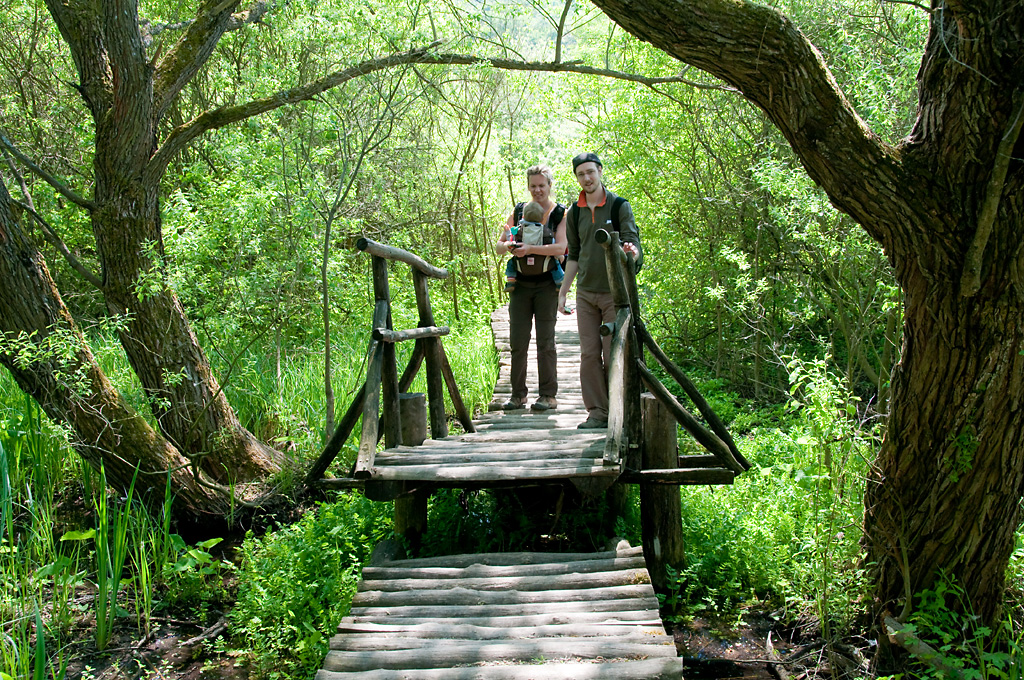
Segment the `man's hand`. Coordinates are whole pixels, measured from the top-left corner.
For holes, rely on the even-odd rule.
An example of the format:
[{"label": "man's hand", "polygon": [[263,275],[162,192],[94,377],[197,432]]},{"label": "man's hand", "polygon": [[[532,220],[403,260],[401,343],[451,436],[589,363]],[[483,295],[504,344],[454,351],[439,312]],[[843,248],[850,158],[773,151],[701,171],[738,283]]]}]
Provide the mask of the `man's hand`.
[{"label": "man's hand", "polygon": [[639,253],[638,249],[634,243],[627,242],[622,245],[622,247],[625,253],[635,260],[639,257]]},{"label": "man's hand", "polygon": [[558,297],[558,310],[562,313],[566,315],[571,315],[572,311],[567,304],[567,293],[560,291]]}]

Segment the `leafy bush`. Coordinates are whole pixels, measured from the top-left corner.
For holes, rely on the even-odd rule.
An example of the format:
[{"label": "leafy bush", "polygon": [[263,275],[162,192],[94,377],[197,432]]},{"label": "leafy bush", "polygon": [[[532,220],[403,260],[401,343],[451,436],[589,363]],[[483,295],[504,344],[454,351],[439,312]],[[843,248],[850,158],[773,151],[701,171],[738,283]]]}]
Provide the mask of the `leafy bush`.
[{"label": "leafy bush", "polygon": [[252,678],[310,678],[325,656],[329,638],[348,609],[364,562],[372,546],[391,533],[391,504],[369,502],[361,494],[344,495],[335,503],[321,505],[295,524],[260,537],[248,535],[241,548],[237,602],[230,614],[232,631],[252,654]]},{"label": "leafy bush", "polygon": [[935,588],[917,593],[917,606],[910,615],[902,630],[907,635],[922,641],[930,647],[930,658],[917,661],[917,678],[944,678],[948,672],[940,668],[957,669],[966,678],[1020,680],[1024,666],[1024,648],[1020,633],[1014,633],[1012,622],[1009,618],[995,630],[980,624],[962,587],[947,573],[939,573]]},{"label": "leafy bush", "polygon": [[[798,386],[782,427],[754,428],[736,442],[753,467],[728,487],[692,487],[682,489],[683,530],[688,562],[674,574],[675,588],[667,602],[686,606],[691,611],[725,611],[753,597],[785,603],[793,615],[808,613],[821,620],[826,632],[832,624],[843,626],[851,622],[862,586],[862,573],[857,569],[864,483],[868,461],[874,457],[874,433],[864,430],[856,420],[855,400],[841,380],[827,370],[825,362],[791,362],[791,382]],[[707,395],[715,404],[731,399]],[[777,419],[779,409],[772,406],[773,419]]]}]

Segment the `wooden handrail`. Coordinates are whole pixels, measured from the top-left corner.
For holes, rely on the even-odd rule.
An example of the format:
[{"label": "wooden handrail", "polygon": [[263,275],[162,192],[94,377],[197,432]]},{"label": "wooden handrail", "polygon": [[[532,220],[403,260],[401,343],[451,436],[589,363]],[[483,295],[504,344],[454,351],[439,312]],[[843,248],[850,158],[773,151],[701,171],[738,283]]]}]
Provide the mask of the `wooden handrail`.
[{"label": "wooden handrail", "polygon": [[356,247],[360,250],[385,260],[400,261],[410,265],[415,269],[432,278],[445,279],[450,275],[447,270],[433,266],[418,256],[402,249],[385,245],[362,237],[357,240]]},{"label": "wooden handrail", "polygon": [[609,232],[603,229],[598,229],[595,233],[595,241],[601,245],[606,250],[606,263],[608,274],[609,285],[616,307],[630,306],[629,301],[629,295],[626,287],[624,271],[628,257],[622,248],[617,232]]},{"label": "wooden handrail", "polygon": [[728,468],[738,473],[743,473],[747,469],[736,460],[726,444],[713,433],[703,427],[691,413],[681,405],[660,381],[642,364],[638,363],[637,367],[644,382],[654,395],[672,412],[676,419],[698,442],[714,455]]},{"label": "wooden handrail", "polygon": [[667,355],[651,335],[641,320],[636,326],[636,331],[640,340],[651,352],[654,357],[670,375],[683,389],[705,419],[713,432],[725,443],[734,458],[742,465],[744,470],[750,469],[751,465],[739,451],[725,425],[703,397],[692,382],[685,375],[682,371]]},{"label": "wooden handrail", "polygon": [[623,307],[618,310],[615,325],[616,331],[612,339],[608,372],[608,401],[609,405],[608,422],[608,431],[603,458],[605,463],[611,465],[619,464],[628,445],[625,429],[626,422],[626,375],[628,367],[627,352],[631,327],[630,321],[631,315],[628,307]]},{"label": "wooden handrail", "polygon": [[694,468],[688,469],[674,468],[672,469],[659,469],[627,470],[622,473],[621,480],[628,483],[647,484],[688,485],[711,485],[732,484],[736,473],[733,471],[720,468]]},{"label": "wooden handrail", "polygon": [[446,326],[441,327],[433,326],[425,326],[412,329],[400,331],[396,331],[385,328],[374,328],[372,332],[374,339],[384,342],[393,343],[426,338],[436,338],[450,334],[450,328]]},{"label": "wooden handrail", "polygon": [[384,343],[373,341],[370,360],[367,374],[366,389],[362,415],[362,429],[357,459],[353,474],[355,478],[366,478],[371,475],[378,441],[378,416],[380,409],[380,395],[382,378],[383,356]]}]

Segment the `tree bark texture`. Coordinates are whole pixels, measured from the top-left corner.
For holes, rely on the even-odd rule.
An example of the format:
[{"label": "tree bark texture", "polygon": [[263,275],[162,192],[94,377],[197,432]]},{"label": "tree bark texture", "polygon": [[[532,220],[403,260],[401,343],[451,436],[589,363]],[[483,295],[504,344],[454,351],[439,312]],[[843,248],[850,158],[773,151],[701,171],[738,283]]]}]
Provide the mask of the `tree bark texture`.
[{"label": "tree bark texture", "polygon": [[[866,493],[865,562],[875,581],[873,612],[878,623],[884,611],[900,612],[907,595],[931,587],[942,568],[965,588],[975,612],[990,624],[997,619],[1024,486],[1024,431],[1020,412],[1024,395],[1024,265],[1023,144],[1017,138],[1009,158],[996,153],[1007,131],[1012,135],[1019,108],[1015,101],[1024,82],[1024,5],[991,0],[966,3],[932,0],[930,30],[918,79],[919,103],[914,130],[898,147],[885,144],[862,121],[845,98],[816,49],[785,16],[767,7],[725,0],[595,0],[610,17],[634,35],[723,80],[761,109],[786,138],[813,180],[823,188],[834,205],[854,218],[885,250],[905,295],[902,359],[893,373],[890,420]],[[980,223],[986,223],[986,196],[992,221],[977,292],[960,295],[960,277]]]},{"label": "tree bark texture", "polygon": [[126,320],[118,326],[122,346],[148,397],[161,431],[178,450],[196,462],[200,469],[218,482],[248,481],[279,469],[281,454],[260,442],[240,424],[220,387],[175,294],[165,283],[158,193],[163,170],[153,171],[158,121],[172,99],[211,54],[238,2],[202,2],[196,19],[156,66],[147,59],[139,27],[137,5],[130,0],[95,3],[73,0],[69,2],[48,2],[48,7],[71,50],[81,79],[80,88],[95,122],[94,190],[91,221],[102,272],[102,290],[109,312]]},{"label": "tree bark texture", "polygon": [[[99,367],[89,347],[63,303],[40,253],[23,234],[16,220],[5,184],[0,180],[0,281],[4,282],[0,289],[0,363],[9,370],[21,389],[35,399],[53,421],[71,429],[73,446],[96,471],[102,462],[109,483],[127,489],[138,469],[136,484],[139,496],[159,504],[163,497],[167,476],[171,474],[178,511],[197,518],[205,513],[221,514],[227,510],[226,499],[197,483],[188,462],[160,433],[154,430],[144,418],[129,407]],[[130,458],[117,453],[131,451]]]}]

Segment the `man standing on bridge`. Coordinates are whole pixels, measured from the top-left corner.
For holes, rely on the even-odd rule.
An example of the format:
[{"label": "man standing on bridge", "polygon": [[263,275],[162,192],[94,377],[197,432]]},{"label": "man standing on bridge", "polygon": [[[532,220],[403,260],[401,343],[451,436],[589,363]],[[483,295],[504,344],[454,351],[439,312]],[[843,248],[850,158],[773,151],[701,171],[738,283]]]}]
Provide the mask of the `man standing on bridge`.
[{"label": "man standing on bridge", "polygon": [[578,428],[587,429],[608,427],[608,388],[607,371],[610,354],[611,337],[601,337],[601,325],[615,320],[616,312],[606,268],[604,249],[595,239],[596,230],[618,231],[624,251],[635,260],[638,268],[642,260],[639,234],[629,202],[608,190],[603,181],[603,166],[596,153],[580,153],[572,159],[573,170],[581,189],[578,199],[568,212],[566,226],[568,245],[568,258],[565,268],[565,276],[559,291],[559,309],[567,315],[566,299],[574,280],[579,277],[576,296],[581,355],[580,377],[582,396],[589,416]]}]

